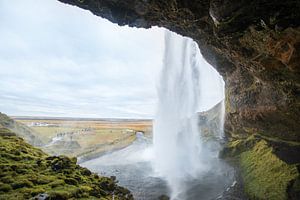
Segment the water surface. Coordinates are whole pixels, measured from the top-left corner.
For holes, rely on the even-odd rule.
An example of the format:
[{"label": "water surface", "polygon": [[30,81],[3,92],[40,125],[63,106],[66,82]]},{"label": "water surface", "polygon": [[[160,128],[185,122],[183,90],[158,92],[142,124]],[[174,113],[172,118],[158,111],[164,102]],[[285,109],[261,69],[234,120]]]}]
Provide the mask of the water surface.
[{"label": "water surface", "polygon": [[[155,173],[152,165],[151,140],[139,134],[136,141],[131,145],[123,149],[114,152],[108,153],[98,158],[82,163],[81,165],[88,168],[93,171],[105,176],[116,176],[120,186],[123,186],[129,189],[137,200],[157,200],[162,195],[171,195],[166,181]],[[234,177],[234,172],[232,168],[220,160],[216,157],[207,160],[211,168],[201,174],[196,178],[187,179],[182,186],[182,190],[180,194],[177,195],[176,199],[181,200],[205,200],[216,199],[221,196],[224,191],[232,184]],[[216,144],[211,143],[205,147],[210,149],[211,152],[212,147],[218,149]]]}]

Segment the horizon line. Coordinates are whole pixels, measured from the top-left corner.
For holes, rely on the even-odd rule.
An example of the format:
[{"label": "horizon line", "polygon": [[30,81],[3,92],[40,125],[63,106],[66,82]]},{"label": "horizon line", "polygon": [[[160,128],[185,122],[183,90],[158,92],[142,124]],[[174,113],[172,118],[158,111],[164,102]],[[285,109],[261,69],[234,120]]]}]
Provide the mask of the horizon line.
[{"label": "horizon line", "polygon": [[14,119],[32,119],[49,120],[54,120],[54,119],[58,120],[62,120],[66,119],[71,120],[84,120],[97,121],[97,120],[101,121],[101,120],[103,121],[108,120],[106,121],[121,120],[136,120],[134,121],[140,120],[138,121],[145,120],[153,120],[153,118],[130,118],[112,117],[76,117],[66,117],[56,116],[58,117],[52,116],[29,116],[19,115],[21,116],[15,115],[10,115],[8,116]]}]

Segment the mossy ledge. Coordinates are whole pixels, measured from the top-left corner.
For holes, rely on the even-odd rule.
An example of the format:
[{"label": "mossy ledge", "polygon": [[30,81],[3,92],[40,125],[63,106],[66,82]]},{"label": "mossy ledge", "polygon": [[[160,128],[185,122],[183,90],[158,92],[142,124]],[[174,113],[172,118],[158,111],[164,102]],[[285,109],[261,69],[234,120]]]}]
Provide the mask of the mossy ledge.
[{"label": "mossy ledge", "polygon": [[[300,178],[299,171],[299,163],[295,162],[288,163],[280,159],[276,154],[276,145],[271,141],[258,135],[253,135],[248,138],[241,140],[231,140],[221,153],[220,156],[237,160],[241,170],[241,176],[243,180],[246,194],[248,195],[250,199],[261,200],[275,200],[300,199],[300,193],[299,182]],[[299,144],[290,143],[291,148],[299,148]]]},{"label": "mossy ledge", "polygon": [[54,200],[76,199],[127,200],[133,199],[130,191],[117,185],[114,177],[109,178],[105,177],[101,177],[96,174],[92,173],[87,169],[76,164],[76,158],[70,158],[63,156],[49,156],[39,149],[35,148],[17,136],[6,128],[0,127],[0,199],[16,199],[43,199],[47,200],[56,199]]}]

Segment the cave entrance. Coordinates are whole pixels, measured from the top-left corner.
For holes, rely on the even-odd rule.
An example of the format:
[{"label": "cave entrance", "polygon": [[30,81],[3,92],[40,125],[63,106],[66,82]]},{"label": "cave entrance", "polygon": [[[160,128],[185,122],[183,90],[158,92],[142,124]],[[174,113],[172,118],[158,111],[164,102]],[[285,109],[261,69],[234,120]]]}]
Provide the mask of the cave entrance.
[{"label": "cave entrance", "polygon": [[[44,144],[42,149],[51,154],[62,154],[79,156],[84,165],[101,174],[103,169],[106,175],[116,175],[122,184],[132,190],[135,196],[139,198],[156,198],[164,194],[170,195],[170,188],[166,180],[154,172],[150,162],[153,158],[152,139],[152,120],[155,115],[155,109],[158,99],[156,89],[159,75],[166,65],[164,56],[165,42],[165,29],[155,27],[147,30],[118,26],[98,17],[93,16],[90,12],[54,1],[46,1],[40,2],[29,0],[16,3],[9,1],[2,1],[0,10],[3,15],[4,25],[0,27],[0,35],[5,39],[0,48],[1,55],[0,64],[0,89],[1,93],[0,106],[1,111],[14,116],[21,122],[29,126]],[[200,115],[199,125],[204,128],[200,131],[209,134],[216,123],[221,127],[224,121],[224,104],[220,103],[224,98],[224,81],[217,71],[204,60],[198,48],[192,53],[199,54],[195,62],[199,72],[197,82],[190,83],[188,77],[179,75],[179,81],[193,85],[200,93],[194,112]],[[215,171],[218,179],[208,179],[206,185],[213,185],[212,194],[205,191],[190,192],[188,199],[192,199],[200,192],[206,198],[219,193],[224,186],[229,184],[231,178],[225,180],[222,174]],[[186,51],[182,51],[181,59],[184,63],[190,55]],[[175,40],[181,41],[183,37],[169,32]],[[99,156],[111,150],[122,149],[106,156]],[[223,163],[217,163],[225,172],[231,169],[226,167],[222,168]],[[205,161],[216,163],[217,160],[210,161],[211,156]],[[30,12],[34,6],[38,8],[35,12]],[[196,181],[189,186],[202,184]],[[142,131],[144,135],[134,134]],[[212,155],[205,149],[206,155]],[[217,107],[217,111],[213,109],[217,105],[222,105]],[[183,127],[189,130],[188,124]],[[192,79],[194,74],[189,74]],[[184,75],[184,69],[180,69]],[[215,116],[221,116],[219,120]],[[201,177],[197,175],[197,181]],[[187,105],[184,100],[183,106]]]}]

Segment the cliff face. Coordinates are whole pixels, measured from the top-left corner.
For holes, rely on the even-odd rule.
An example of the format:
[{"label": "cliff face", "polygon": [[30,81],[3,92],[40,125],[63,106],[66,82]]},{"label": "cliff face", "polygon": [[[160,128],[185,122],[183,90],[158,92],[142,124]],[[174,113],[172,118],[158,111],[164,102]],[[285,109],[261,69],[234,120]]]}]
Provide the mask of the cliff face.
[{"label": "cliff face", "polygon": [[106,18],[115,23],[132,26],[148,28],[152,26],[161,26],[183,35],[193,38],[198,44],[205,59],[223,75],[226,85],[226,105],[227,113],[226,128],[227,134],[236,137],[244,137],[256,133],[288,140],[300,141],[299,129],[300,107],[299,99],[300,89],[300,66],[300,0],[289,0],[285,1],[275,0],[194,0],[187,1],[176,0],[59,0],[62,2],[74,5],[89,10],[96,15]]}]

